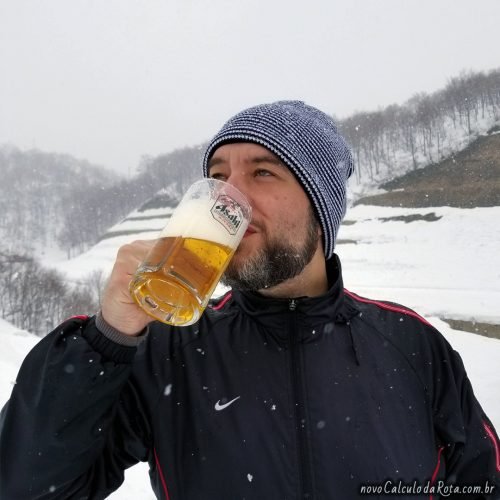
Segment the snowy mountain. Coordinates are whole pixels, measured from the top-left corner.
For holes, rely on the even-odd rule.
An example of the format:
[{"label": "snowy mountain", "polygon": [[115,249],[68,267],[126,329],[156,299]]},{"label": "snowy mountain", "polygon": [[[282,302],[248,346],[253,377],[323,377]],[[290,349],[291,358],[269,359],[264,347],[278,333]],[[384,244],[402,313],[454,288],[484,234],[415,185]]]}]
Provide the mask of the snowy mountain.
[{"label": "snowy mountain", "polygon": [[[20,252],[31,252],[42,253],[59,248],[66,224],[75,221],[74,215],[87,205],[88,195],[91,191],[109,189],[120,181],[120,177],[115,173],[83,160],[79,160],[69,155],[43,152],[35,149],[26,151],[7,145],[0,145],[0,208],[1,212],[0,225],[0,248],[13,248]],[[93,231],[99,231],[108,220],[102,216],[100,221],[93,220]],[[87,219],[91,219],[87,210]]]}]

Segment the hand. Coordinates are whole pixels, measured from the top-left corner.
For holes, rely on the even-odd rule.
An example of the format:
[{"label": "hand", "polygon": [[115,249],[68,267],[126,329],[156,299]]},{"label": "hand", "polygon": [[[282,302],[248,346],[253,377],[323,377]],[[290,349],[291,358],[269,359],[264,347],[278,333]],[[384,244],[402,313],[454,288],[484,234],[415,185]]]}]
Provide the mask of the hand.
[{"label": "hand", "polygon": [[103,319],[112,327],[125,334],[133,336],[138,335],[154,319],[148,315],[139,307],[131,296],[129,290],[129,284],[136,270],[157,240],[138,240],[120,247],[114,266],[104,291],[101,303],[101,311]]}]

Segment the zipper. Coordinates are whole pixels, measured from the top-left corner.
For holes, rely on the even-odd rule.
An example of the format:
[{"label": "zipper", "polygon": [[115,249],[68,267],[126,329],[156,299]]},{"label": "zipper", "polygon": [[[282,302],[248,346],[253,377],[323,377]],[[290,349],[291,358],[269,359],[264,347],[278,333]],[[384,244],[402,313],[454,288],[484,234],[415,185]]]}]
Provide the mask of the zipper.
[{"label": "zipper", "polygon": [[289,316],[289,344],[291,360],[291,369],[293,414],[296,430],[296,436],[298,447],[299,481],[299,499],[314,499],[312,466],[309,436],[309,426],[306,415],[305,404],[305,393],[303,369],[299,339],[299,330],[297,326],[297,299],[290,299],[289,304],[289,309],[291,313]]}]

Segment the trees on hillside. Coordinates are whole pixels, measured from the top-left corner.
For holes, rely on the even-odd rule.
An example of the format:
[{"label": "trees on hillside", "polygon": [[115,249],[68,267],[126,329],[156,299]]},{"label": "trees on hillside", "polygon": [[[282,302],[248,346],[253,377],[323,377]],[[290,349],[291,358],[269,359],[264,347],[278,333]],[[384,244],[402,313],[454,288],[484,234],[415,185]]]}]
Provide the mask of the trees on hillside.
[{"label": "trees on hillside", "polygon": [[[64,218],[75,206],[82,205],[82,194],[96,189],[113,187],[120,179],[117,175],[104,169],[66,155],[52,154],[34,150],[24,152],[12,147],[1,147],[0,152],[0,214],[0,235],[3,241],[12,242],[23,242],[23,251],[29,251],[38,248],[42,248],[55,242],[59,231],[69,222]],[[72,230],[84,219],[89,219],[84,212],[70,222]]]},{"label": "trees on hillside", "polygon": [[100,290],[103,285],[102,275],[98,273],[93,273],[82,283],[72,286],[64,280],[64,276],[54,270],[45,268],[38,263],[36,259],[21,253],[13,253],[0,250],[0,288],[2,292],[0,296],[0,316],[20,328],[36,334],[42,336],[63,320],[76,314],[91,314],[97,312],[99,305]]},{"label": "trees on hillside", "polygon": [[156,188],[155,193],[161,189],[170,186],[179,193],[184,193],[191,184],[202,176],[201,169],[202,157],[206,144],[193,147],[187,147],[176,150],[170,153],[153,158],[148,158],[143,161],[139,168],[140,176],[148,177]]},{"label": "trees on hillside", "polygon": [[339,127],[352,147],[357,170],[355,180],[358,184],[365,181],[383,181],[397,173],[410,169],[437,162],[451,153],[457,137],[463,136],[469,141],[475,137],[482,121],[493,123],[500,121],[500,70],[494,70],[487,73],[465,72],[456,77],[450,79],[445,88],[432,94],[420,93],[415,95],[402,106],[392,105],[374,112],[359,112],[339,122]]}]

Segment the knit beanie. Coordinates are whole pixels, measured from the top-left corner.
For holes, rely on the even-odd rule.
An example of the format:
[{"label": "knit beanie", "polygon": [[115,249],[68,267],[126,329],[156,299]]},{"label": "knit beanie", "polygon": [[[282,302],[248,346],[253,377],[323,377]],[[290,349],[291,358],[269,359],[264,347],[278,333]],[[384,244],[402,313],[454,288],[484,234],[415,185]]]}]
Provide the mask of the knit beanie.
[{"label": "knit beanie", "polygon": [[208,163],[217,148],[226,143],[243,142],[255,143],[263,146],[275,154],[292,171],[310,199],[322,228],[325,257],[329,259],[333,254],[337,233],[346,208],[346,183],[353,170],[353,161],[351,152],[343,137],[339,133],[333,119],[323,112],[300,101],[280,101],[272,103],[260,105],[244,110],[229,119],[208,145],[203,161],[203,174],[208,177]]}]

